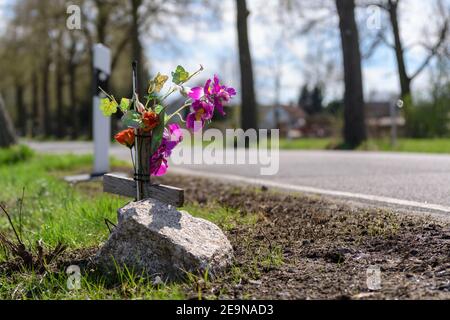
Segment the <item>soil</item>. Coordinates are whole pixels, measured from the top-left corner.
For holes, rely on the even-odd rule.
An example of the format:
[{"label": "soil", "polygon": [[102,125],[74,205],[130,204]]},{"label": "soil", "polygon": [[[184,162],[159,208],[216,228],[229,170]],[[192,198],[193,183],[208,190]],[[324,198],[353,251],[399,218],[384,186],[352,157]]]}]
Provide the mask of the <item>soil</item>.
[{"label": "soil", "polygon": [[[315,196],[293,195],[274,192],[265,187],[258,189],[250,189],[210,180],[180,176],[169,175],[160,182],[185,188],[186,202],[205,206],[215,201],[224,206],[237,209],[243,214],[259,214],[259,220],[254,227],[238,226],[227,232],[235,252],[235,263],[233,268],[221,278],[206,284],[201,281],[192,291],[193,297],[197,297],[197,289],[202,289],[204,297],[215,297],[229,299],[253,298],[258,299],[450,299],[450,223],[429,217],[419,217],[382,210],[355,208],[336,201],[331,201]],[[367,288],[367,272],[369,267],[379,267],[381,274],[381,289],[372,291]]]}]

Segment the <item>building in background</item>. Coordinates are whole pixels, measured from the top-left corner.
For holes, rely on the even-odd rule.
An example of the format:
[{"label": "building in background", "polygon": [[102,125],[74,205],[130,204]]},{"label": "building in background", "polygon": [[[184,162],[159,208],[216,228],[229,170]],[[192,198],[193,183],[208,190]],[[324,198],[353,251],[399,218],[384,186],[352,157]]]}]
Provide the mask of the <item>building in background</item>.
[{"label": "building in background", "polygon": [[391,130],[394,124],[396,125],[399,134],[403,134],[406,122],[404,117],[398,109],[396,105],[396,100],[394,101],[390,101],[368,102],[365,104],[366,124],[368,131],[370,137],[377,137],[375,138],[386,137],[391,134]]}]

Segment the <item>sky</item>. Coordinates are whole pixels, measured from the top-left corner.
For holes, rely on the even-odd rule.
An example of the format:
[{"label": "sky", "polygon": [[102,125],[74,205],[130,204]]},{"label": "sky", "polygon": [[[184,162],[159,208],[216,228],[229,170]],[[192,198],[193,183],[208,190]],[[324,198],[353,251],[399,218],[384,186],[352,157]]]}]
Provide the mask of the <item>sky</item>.
[{"label": "sky", "polygon": [[[277,0],[247,0],[251,13],[249,20],[251,50],[254,64],[258,101],[263,104],[269,104],[275,102],[275,78],[274,71],[277,61],[282,61],[281,91],[280,98],[283,103],[297,101],[300,89],[303,84],[311,82],[317,77],[326,84],[325,94],[328,101],[342,97],[343,89],[339,35],[336,31],[329,34],[328,30],[319,30],[309,35],[298,35],[295,31],[299,27],[287,23],[284,42],[281,50],[275,50],[278,39],[282,39],[283,31],[277,24],[274,18],[267,18],[269,12],[277,12]],[[222,19],[220,28],[200,25],[181,24],[178,29],[182,35],[183,51],[176,57],[176,61],[193,69],[200,63],[204,65],[208,74],[217,73],[238,88],[239,82],[238,56],[234,0],[223,0],[221,6]],[[381,46],[371,58],[363,62],[364,88],[366,99],[378,100],[393,95],[398,95],[399,87],[395,57],[392,49]],[[431,1],[415,0],[403,0],[401,23],[401,35],[406,47],[425,40],[422,35],[428,29],[428,33],[433,30],[430,23],[433,19]],[[147,47],[150,53],[153,69],[166,72],[174,67],[173,56],[166,55],[160,45],[149,41]],[[427,54],[418,47],[413,47],[406,56],[409,70],[415,70]],[[418,93],[429,88],[429,72],[426,71],[413,81],[413,87]],[[362,9],[356,13],[362,29],[366,29],[368,16],[374,17],[373,11]],[[322,59],[318,62],[316,56],[322,56],[334,70],[328,74]],[[327,21],[328,28],[337,31],[337,18]],[[390,26],[382,18],[380,27],[388,29]],[[321,15],[314,9],[304,15]],[[365,30],[360,30],[362,38],[365,34]]]},{"label": "sky", "polygon": [[[280,82],[279,100],[283,103],[297,102],[300,89],[304,84],[313,85],[319,81],[324,83],[326,101],[341,98],[343,93],[340,46],[336,14],[322,26],[307,34],[299,34],[298,30],[304,25],[302,14],[280,17],[286,26],[280,27],[277,0],[247,0],[251,13],[249,17],[249,33],[256,83],[257,100],[261,104],[270,105],[276,101],[276,80],[278,75]],[[229,84],[239,89],[239,66],[237,42],[235,4],[235,0],[222,0],[217,14],[221,19],[202,20],[186,22],[175,21],[174,33],[169,44],[149,38],[143,37],[145,52],[151,62],[151,71],[169,74],[179,63],[189,70],[194,72],[201,63],[206,69],[199,81],[212,74],[218,74]],[[367,100],[379,100],[399,92],[395,58],[393,50],[382,45],[371,57],[363,62],[364,91]],[[426,30],[431,33],[433,25],[432,1],[414,0],[403,0],[401,20],[401,36],[407,46],[423,41],[423,35]],[[378,13],[365,9],[361,9],[357,12],[363,48],[367,41],[367,32],[377,32],[368,28],[368,17],[376,18]],[[414,70],[425,57],[425,52],[416,45],[406,56],[409,70]],[[424,92],[429,86],[430,73],[426,71],[413,81],[413,89],[417,92]],[[317,8],[301,12],[307,18],[324,15],[330,12],[328,8],[323,10]],[[12,0],[0,0],[0,30],[4,29],[5,5]],[[390,28],[382,19],[378,27]],[[312,0],[304,0],[305,4],[313,2]],[[333,1],[328,0],[334,10]],[[200,14],[202,8],[198,7]],[[445,0],[448,5],[450,0]]]}]

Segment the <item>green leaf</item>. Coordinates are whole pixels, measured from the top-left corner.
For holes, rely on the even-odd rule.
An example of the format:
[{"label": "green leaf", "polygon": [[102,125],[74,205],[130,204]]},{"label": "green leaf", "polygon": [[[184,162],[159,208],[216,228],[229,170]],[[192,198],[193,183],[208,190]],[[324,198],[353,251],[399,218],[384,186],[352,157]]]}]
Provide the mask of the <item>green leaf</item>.
[{"label": "green leaf", "polygon": [[185,82],[189,79],[189,72],[186,71],[183,67],[179,65],[176,69],[175,72],[172,72],[172,82],[178,85]]},{"label": "green leaf", "polygon": [[141,128],[143,124],[142,125],[142,120],[141,115],[137,112],[133,110],[129,110],[121,119],[123,123],[126,127],[133,128]]},{"label": "green leaf", "polygon": [[104,98],[100,100],[100,105],[99,107],[102,112],[104,116],[110,116],[115,113],[117,112],[117,103],[114,99],[113,101],[109,100],[109,98]]},{"label": "green leaf", "polygon": [[153,129],[152,133],[152,137],[150,151],[151,155],[153,155],[157,150],[161,144],[165,126],[165,121],[164,123],[166,113],[165,112],[165,108],[159,105],[155,108],[161,107],[158,113],[159,117],[159,123],[157,127]]},{"label": "green leaf", "polygon": [[162,105],[156,105],[154,109],[154,113],[155,112],[158,114],[165,109]]},{"label": "green leaf", "polygon": [[[152,93],[153,94],[145,95],[144,97],[146,100],[148,105],[149,103],[152,106],[159,103],[159,98],[156,94]],[[150,107],[152,108],[153,111],[154,109],[154,107]]]},{"label": "green leaf", "polygon": [[130,108],[130,100],[126,98],[122,98],[121,101],[120,105],[119,107],[122,112],[126,113]]}]

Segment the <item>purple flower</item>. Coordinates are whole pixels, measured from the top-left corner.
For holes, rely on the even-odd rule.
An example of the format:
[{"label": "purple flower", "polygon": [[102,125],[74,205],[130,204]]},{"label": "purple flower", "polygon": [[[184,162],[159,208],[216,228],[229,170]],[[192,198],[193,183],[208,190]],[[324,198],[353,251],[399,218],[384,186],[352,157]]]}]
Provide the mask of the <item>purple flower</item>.
[{"label": "purple flower", "polygon": [[[195,130],[193,131],[198,131],[202,127],[203,127],[206,121],[211,119],[213,115],[214,107],[209,101],[201,100],[197,100],[192,103],[191,109],[191,113],[189,113],[186,119],[186,127]],[[201,124],[201,126],[195,125],[196,122]]]},{"label": "purple flower", "polygon": [[214,77],[214,82],[212,86],[212,94],[210,94],[210,98],[214,101],[214,105],[220,114],[225,115],[225,113],[223,109],[223,103],[228,103],[231,99],[232,97],[236,95],[236,91],[234,88],[225,86],[220,84],[220,80],[216,74]]},{"label": "purple flower", "polygon": [[234,88],[225,86],[220,84],[220,80],[216,74],[214,77],[214,82],[210,79],[207,80],[203,88],[199,87],[192,88],[189,93],[188,96],[194,100],[194,104],[197,101],[204,101],[208,102],[213,105],[213,109],[217,109],[220,114],[225,115],[223,108],[223,104],[229,102],[232,97],[236,95],[236,91]]},{"label": "purple flower", "polygon": [[150,172],[152,176],[162,176],[166,174],[168,167],[167,159],[165,158],[161,155],[159,155],[156,157],[154,156],[158,153],[154,153],[156,154],[151,158],[150,168]]},{"label": "purple flower", "polygon": [[167,159],[171,154],[173,149],[182,141],[183,137],[181,129],[178,124],[170,124],[164,131],[160,147],[157,150],[152,156],[150,160],[150,174],[153,176],[160,176],[164,175],[167,171],[168,167],[168,163]]},{"label": "purple flower", "polygon": [[177,124],[169,124],[168,127],[164,131],[161,145],[164,149],[164,153],[165,157],[170,157],[171,154],[173,149],[183,140],[183,137],[181,129],[179,125]]},{"label": "purple flower", "polygon": [[194,101],[199,100],[204,96],[204,88],[200,87],[194,87],[196,88],[192,88],[188,94],[188,97],[192,98]]}]

